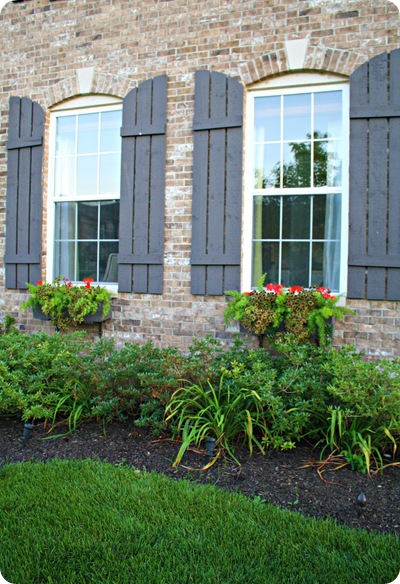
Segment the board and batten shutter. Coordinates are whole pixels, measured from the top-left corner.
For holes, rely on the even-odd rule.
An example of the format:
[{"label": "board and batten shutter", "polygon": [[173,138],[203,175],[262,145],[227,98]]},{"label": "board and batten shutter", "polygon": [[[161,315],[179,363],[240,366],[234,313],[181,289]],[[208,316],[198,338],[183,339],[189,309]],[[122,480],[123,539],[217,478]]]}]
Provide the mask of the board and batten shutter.
[{"label": "board and batten shutter", "polygon": [[12,96],[9,102],[9,120],[7,150],[7,187],[6,220],[5,273],[5,287],[12,289],[26,289],[26,283],[34,283],[41,278],[42,232],[42,176],[43,154],[44,112],[40,105],[28,98]]},{"label": "board and batten shutter", "polygon": [[364,64],[350,76],[350,196],[349,221],[348,297],[375,300],[400,300],[400,104],[400,48],[390,53],[380,54]]},{"label": "board and batten shutter", "polygon": [[162,75],[145,81],[128,93],[123,100],[121,180],[120,220],[119,231],[118,281],[120,292],[150,293],[161,294],[163,283],[164,213],[165,185],[167,75]]},{"label": "board and batten shutter", "polygon": [[191,292],[195,294],[222,295],[225,290],[240,290],[241,231],[243,123],[243,86],[237,81],[219,72],[202,70],[195,73],[195,81],[193,179],[192,226],[191,278]]}]

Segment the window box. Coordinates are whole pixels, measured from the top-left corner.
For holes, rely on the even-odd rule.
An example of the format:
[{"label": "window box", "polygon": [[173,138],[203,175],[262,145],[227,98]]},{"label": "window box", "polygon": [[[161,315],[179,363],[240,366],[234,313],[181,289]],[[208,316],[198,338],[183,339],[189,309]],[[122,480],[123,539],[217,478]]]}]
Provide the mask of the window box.
[{"label": "window box", "polygon": [[258,284],[257,288],[249,292],[240,293],[236,291],[229,291],[225,293],[229,298],[228,304],[225,312],[226,325],[233,321],[238,321],[245,330],[258,336],[260,344],[263,347],[263,341],[266,336],[273,338],[290,333],[300,343],[314,342],[322,346],[327,344],[329,340],[332,326],[333,318],[343,319],[345,314],[353,313],[347,307],[337,305],[338,297],[331,294],[329,290],[323,287],[306,289],[300,286],[294,286],[288,289],[279,284],[268,284],[264,286],[265,273]]},{"label": "window box", "polygon": [[111,301],[111,292],[104,287],[97,285],[92,286],[93,278],[84,278],[84,285],[74,284],[63,277],[57,277],[52,284],[45,283],[40,280],[35,285],[26,284],[31,295],[21,306],[22,309],[33,308],[34,316],[42,320],[51,320],[58,330],[66,331],[71,327],[86,323],[100,323],[110,317]]},{"label": "window box", "polygon": [[[101,302],[98,307],[97,311],[93,314],[86,315],[83,319],[83,323],[89,324],[96,323],[100,323],[110,319],[111,317],[111,312],[103,316],[103,303]],[[41,306],[38,304],[37,308],[32,308],[33,318],[44,321],[50,321],[51,319],[50,315],[44,313]]]}]

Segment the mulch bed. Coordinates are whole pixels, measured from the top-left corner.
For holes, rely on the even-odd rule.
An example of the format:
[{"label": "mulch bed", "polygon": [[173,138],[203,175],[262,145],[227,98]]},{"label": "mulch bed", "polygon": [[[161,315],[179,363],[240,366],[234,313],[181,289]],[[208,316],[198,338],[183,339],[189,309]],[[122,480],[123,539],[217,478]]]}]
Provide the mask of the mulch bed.
[{"label": "mulch bed", "polygon": [[[25,447],[21,449],[23,423],[15,418],[2,418],[0,422],[0,459],[5,462],[76,458],[82,459],[91,458],[116,464],[124,463],[138,469],[163,473],[173,479],[187,479],[242,493],[302,514],[319,518],[331,518],[350,527],[400,535],[400,466],[392,466],[385,469],[383,473],[367,475],[352,471],[348,465],[337,468],[345,462],[342,458],[334,458],[322,465],[318,455],[308,444],[302,444],[292,450],[284,452],[268,452],[265,457],[256,451],[250,457],[247,450],[239,446],[235,450],[235,454],[241,463],[240,467],[227,456],[219,458],[208,470],[199,470],[208,463],[203,451],[188,451],[178,468],[171,467],[181,444],[167,439],[155,439],[148,430],[135,427],[131,421],[110,424],[105,436],[96,422],[88,422],[80,426],[76,432],[59,438],[43,440],[50,435],[43,425],[35,426]],[[366,495],[366,504],[362,508],[356,501],[361,492]],[[56,432],[65,432],[67,428],[59,427]]]}]

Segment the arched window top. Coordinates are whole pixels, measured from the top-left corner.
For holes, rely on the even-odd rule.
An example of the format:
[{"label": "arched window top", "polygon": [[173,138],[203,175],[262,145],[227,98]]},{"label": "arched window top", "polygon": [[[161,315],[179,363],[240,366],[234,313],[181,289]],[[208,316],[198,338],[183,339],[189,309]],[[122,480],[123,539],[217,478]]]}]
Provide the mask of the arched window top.
[{"label": "arched window top", "polygon": [[51,110],[53,112],[70,110],[75,109],[106,106],[118,104],[122,104],[122,99],[117,97],[108,95],[100,94],[93,94],[91,95],[79,96],[71,98],[60,103],[52,107]]},{"label": "arched window top", "polygon": [[248,88],[249,91],[258,91],[264,89],[287,88],[294,87],[298,88],[310,85],[322,85],[327,84],[331,85],[337,83],[344,83],[349,80],[347,77],[339,74],[323,73],[310,71],[308,72],[300,72],[276,76],[258,82]]}]

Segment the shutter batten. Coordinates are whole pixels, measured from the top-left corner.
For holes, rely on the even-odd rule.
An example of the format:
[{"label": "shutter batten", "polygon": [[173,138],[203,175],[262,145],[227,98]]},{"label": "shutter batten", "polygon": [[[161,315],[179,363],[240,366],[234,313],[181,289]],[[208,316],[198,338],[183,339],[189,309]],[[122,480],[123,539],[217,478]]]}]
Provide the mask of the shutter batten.
[{"label": "shutter batten", "polygon": [[242,161],[243,87],[235,80],[221,73],[203,70],[196,72],[195,86],[194,139],[192,223],[191,288],[192,294],[222,295],[226,289],[240,289],[241,229],[242,183]]},{"label": "shutter batten", "polygon": [[119,291],[126,292],[162,294],[163,273],[164,219],[166,134],[166,108],[167,78],[165,74],[142,83],[125,97],[123,104],[123,119],[121,131],[122,141],[122,167],[120,213],[119,274]]},{"label": "shutter batten", "polygon": [[400,300],[400,198],[398,192],[398,187],[400,180],[400,166],[397,161],[400,147],[400,48],[389,54],[385,53],[375,57],[355,71],[350,78],[350,193],[349,226],[348,298],[366,298],[372,300]]},{"label": "shutter batten", "polygon": [[6,288],[15,288],[26,289],[26,282],[34,283],[41,278],[42,230],[42,176],[44,121],[44,112],[40,105],[27,98],[11,97],[9,111],[9,130],[7,146],[8,153],[7,176],[6,246],[5,260]]}]

